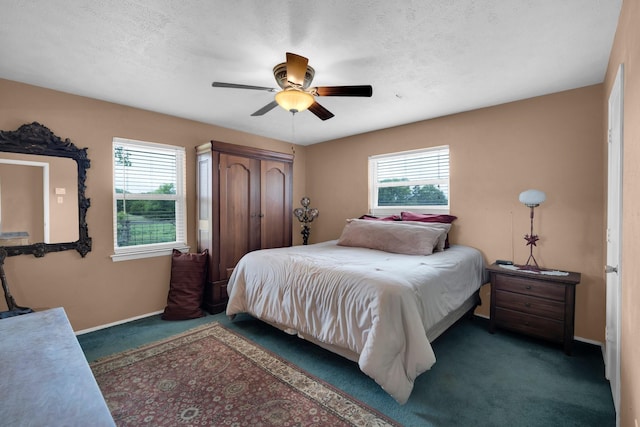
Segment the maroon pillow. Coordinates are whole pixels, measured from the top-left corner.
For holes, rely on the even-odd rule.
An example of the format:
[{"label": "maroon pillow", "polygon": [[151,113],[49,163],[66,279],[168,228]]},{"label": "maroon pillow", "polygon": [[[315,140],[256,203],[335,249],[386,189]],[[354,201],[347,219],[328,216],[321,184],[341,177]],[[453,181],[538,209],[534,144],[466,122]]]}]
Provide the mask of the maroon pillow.
[{"label": "maroon pillow", "polygon": [[409,212],[401,212],[401,217],[403,221],[409,221],[430,222],[451,223],[458,218],[452,215],[442,214],[424,214]]},{"label": "maroon pillow", "polygon": [[161,317],[165,320],[182,320],[203,317],[204,313],[201,308],[205,280],[207,268],[208,250],[206,249],[201,253],[183,253],[175,249],[172,252],[172,258],[170,288],[167,299],[167,305]]},{"label": "maroon pillow", "polygon": [[[401,219],[404,221],[432,222],[445,223],[451,224],[457,217],[452,215],[444,214],[423,214],[403,211],[401,214]],[[445,242],[444,249],[450,248],[448,233]]]},{"label": "maroon pillow", "polygon": [[362,215],[359,219],[369,220],[384,221],[400,221],[401,217],[397,215],[395,215],[384,217],[378,217],[370,215],[364,214],[366,215]]}]

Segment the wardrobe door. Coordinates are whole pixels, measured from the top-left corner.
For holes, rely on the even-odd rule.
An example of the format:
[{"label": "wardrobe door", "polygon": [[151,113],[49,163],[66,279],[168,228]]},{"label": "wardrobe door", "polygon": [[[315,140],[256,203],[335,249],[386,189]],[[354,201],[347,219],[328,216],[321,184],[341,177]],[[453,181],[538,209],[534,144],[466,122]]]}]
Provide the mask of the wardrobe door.
[{"label": "wardrobe door", "polygon": [[221,153],[219,164],[219,208],[220,228],[219,232],[220,260],[219,279],[224,280],[229,278],[235,266],[242,256],[246,253],[260,248],[260,161],[255,159]]},{"label": "wardrobe door", "polygon": [[291,192],[292,164],[288,162],[283,162],[272,160],[263,160],[261,166],[261,249],[291,246],[292,214]]}]

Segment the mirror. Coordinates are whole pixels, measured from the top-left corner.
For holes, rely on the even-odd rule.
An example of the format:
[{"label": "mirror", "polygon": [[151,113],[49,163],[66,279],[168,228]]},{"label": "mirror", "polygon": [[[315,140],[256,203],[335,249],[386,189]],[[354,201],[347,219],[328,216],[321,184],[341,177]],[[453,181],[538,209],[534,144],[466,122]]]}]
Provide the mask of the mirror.
[{"label": "mirror", "polygon": [[83,258],[92,248],[86,221],[86,213],[90,203],[85,194],[86,172],[90,165],[85,148],[79,149],[68,139],[63,140],[41,124],[34,122],[22,126],[15,131],[0,131],[0,251],[6,256],[30,254],[40,258],[47,253],[76,249]]},{"label": "mirror", "polygon": [[0,246],[26,245],[37,242],[59,243],[78,240],[78,213],[76,164],[72,159],[23,154],[0,152]]}]

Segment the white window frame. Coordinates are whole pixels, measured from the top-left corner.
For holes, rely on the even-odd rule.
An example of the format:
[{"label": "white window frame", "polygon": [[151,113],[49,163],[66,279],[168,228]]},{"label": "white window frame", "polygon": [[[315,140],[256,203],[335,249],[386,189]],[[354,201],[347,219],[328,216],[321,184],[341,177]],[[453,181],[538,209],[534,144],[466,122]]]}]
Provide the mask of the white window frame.
[{"label": "white window frame", "polygon": [[[113,225],[114,253],[111,257],[113,262],[152,257],[171,255],[174,248],[184,252],[188,251],[187,240],[186,183],[186,153],[184,147],[114,137],[112,146],[113,182]],[[116,170],[115,149],[122,146],[145,150],[152,152],[170,153],[176,155],[176,195],[153,195],[148,199],[163,199],[176,201],[176,241],[172,242],[139,245],[123,247],[118,247],[117,230],[117,201],[123,198],[123,194],[116,192]],[[137,198],[142,197],[137,194]]]},{"label": "white window frame", "polygon": [[[425,153],[433,153],[446,151],[449,156],[449,145],[444,145],[435,147],[377,155],[369,156],[368,160],[369,174],[369,214],[379,216],[384,216],[398,214],[402,211],[408,211],[420,213],[435,213],[440,214],[444,213],[448,214],[450,209],[451,194],[450,189],[450,159],[448,165],[449,172],[446,177],[441,179],[415,180],[396,182],[381,184],[378,183],[378,165],[379,161],[401,159],[410,159],[424,156]],[[378,192],[379,188],[398,186],[431,185],[446,185],[447,191],[447,205],[421,205],[399,206],[378,206]]]}]

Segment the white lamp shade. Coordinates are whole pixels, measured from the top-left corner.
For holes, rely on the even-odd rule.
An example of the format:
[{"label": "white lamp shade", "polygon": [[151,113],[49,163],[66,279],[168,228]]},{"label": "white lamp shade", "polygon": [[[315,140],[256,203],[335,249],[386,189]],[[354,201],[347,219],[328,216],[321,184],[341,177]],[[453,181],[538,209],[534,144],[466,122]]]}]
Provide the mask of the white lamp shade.
[{"label": "white lamp shade", "polygon": [[296,112],[302,112],[309,108],[314,102],[314,98],[311,94],[295,89],[286,89],[275,94],[275,99],[278,104],[287,111]]},{"label": "white lamp shade", "polygon": [[519,201],[525,205],[529,207],[537,207],[547,199],[545,193],[539,190],[530,189],[522,192],[519,196]]}]

